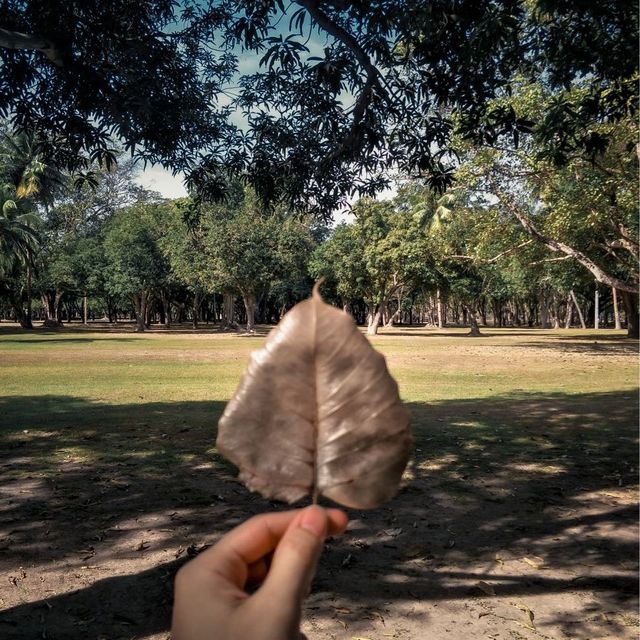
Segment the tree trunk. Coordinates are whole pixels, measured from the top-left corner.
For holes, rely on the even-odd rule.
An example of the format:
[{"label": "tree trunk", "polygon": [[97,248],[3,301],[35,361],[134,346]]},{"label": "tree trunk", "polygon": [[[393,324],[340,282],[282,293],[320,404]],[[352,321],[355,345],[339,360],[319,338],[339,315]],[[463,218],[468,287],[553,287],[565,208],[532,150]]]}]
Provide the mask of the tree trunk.
[{"label": "tree trunk", "polygon": [[520,327],[522,323],[521,324],[520,315],[520,307],[516,299],[513,302],[513,320],[514,326]]},{"label": "tree trunk", "polygon": [[539,298],[540,320],[540,325],[542,329],[549,329],[549,324],[548,301],[547,296],[545,292],[541,292]]},{"label": "tree trunk", "polygon": [[481,335],[479,326],[478,322],[476,304],[472,303],[470,304],[465,304],[464,307],[470,328],[470,331],[468,335],[476,337]]},{"label": "tree trunk", "polygon": [[61,302],[63,294],[59,289],[54,292],[47,291],[41,294],[41,298],[45,315],[45,326],[50,327],[57,327],[62,325],[61,316]]},{"label": "tree trunk", "polygon": [[573,319],[573,305],[571,295],[570,293],[567,298],[566,305],[565,329],[570,329]]},{"label": "tree trunk", "polygon": [[578,303],[577,299],[573,290],[571,290],[569,295],[577,311],[580,320],[581,326],[582,329],[586,329],[586,326],[583,314],[581,309]]},{"label": "tree trunk", "polygon": [[377,311],[371,316],[371,320],[368,326],[367,333],[369,335],[376,335],[382,318],[381,306],[379,306]]},{"label": "tree trunk", "polygon": [[243,292],[242,296],[247,318],[246,327],[246,332],[253,332],[255,329],[255,298],[254,294],[250,293],[244,294]]},{"label": "tree trunk", "polygon": [[32,318],[32,256],[31,249],[27,248],[27,262],[26,285],[26,311],[24,314],[24,328],[33,329]]},{"label": "tree trunk", "polygon": [[443,328],[445,323],[443,311],[443,306],[441,292],[439,288],[436,291],[437,320],[437,325],[439,329]]},{"label": "tree trunk", "polygon": [[639,334],[640,326],[638,308],[638,293],[633,294],[626,291],[621,292],[625,309],[625,313],[627,320],[627,336],[630,338],[636,338],[640,337]]},{"label": "tree trunk", "polygon": [[594,304],[594,329],[598,330],[599,328],[600,304],[599,306],[600,297],[598,285],[597,280],[595,285]]},{"label": "tree trunk", "polygon": [[13,300],[12,305],[16,319],[20,323],[21,328],[26,329],[32,329],[33,327],[31,322],[24,307],[22,299],[18,300]]},{"label": "tree trunk", "polygon": [[480,309],[479,310],[482,323],[483,326],[487,326],[488,322],[487,321],[487,317],[486,300],[483,300],[480,305]]},{"label": "tree trunk", "polygon": [[136,324],[135,332],[144,332],[146,329],[146,316],[148,300],[148,295],[146,291],[143,291],[133,296],[133,300]]},{"label": "tree trunk", "polygon": [[226,291],[223,295],[221,326],[224,329],[237,327],[234,317],[234,310],[235,304],[234,295]]},{"label": "tree trunk", "polygon": [[554,292],[552,295],[552,303],[553,325],[553,329],[560,329],[560,316],[559,305],[556,293]]},{"label": "tree trunk", "polygon": [[192,310],[192,326],[195,331],[199,328],[198,321],[199,323],[199,316],[201,299],[199,293],[194,293],[193,303]]},{"label": "tree trunk", "polygon": [[613,307],[614,311],[614,315],[615,329],[620,331],[621,327],[620,315],[619,311],[618,304],[617,290],[614,288],[612,288]]},{"label": "tree trunk", "polygon": [[386,326],[391,327],[395,326],[395,321],[400,317],[401,313],[401,309],[399,306],[394,313],[388,318]]},{"label": "tree trunk", "polygon": [[83,294],[83,324],[86,325],[88,324],[88,298],[86,290]]}]

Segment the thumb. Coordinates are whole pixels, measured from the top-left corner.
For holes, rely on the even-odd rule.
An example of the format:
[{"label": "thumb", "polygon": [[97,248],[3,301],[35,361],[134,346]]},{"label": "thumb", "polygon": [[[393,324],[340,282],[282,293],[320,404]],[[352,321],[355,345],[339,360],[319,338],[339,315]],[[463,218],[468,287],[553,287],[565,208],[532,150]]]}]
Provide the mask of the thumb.
[{"label": "thumb", "polygon": [[293,521],[283,536],[274,554],[268,575],[260,590],[266,600],[292,604],[297,608],[307,594],[316,569],[317,562],[322,550],[328,527],[328,515],[322,507],[312,506],[302,511],[299,517]]}]

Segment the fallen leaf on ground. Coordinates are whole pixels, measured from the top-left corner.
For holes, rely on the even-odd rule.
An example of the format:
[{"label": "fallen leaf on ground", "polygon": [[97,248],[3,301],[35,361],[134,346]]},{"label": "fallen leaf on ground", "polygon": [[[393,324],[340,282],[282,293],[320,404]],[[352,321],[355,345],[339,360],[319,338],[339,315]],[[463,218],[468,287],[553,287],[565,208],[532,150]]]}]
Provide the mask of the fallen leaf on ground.
[{"label": "fallen leaf on ground", "polygon": [[514,606],[523,612],[527,618],[530,624],[524,626],[533,630],[535,630],[534,621],[535,615],[533,611],[527,606],[521,603],[514,604]]},{"label": "fallen leaf on ground", "polygon": [[488,596],[494,596],[497,594],[496,593],[493,587],[488,583],[484,581],[479,581],[475,586]]},{"label": "fallen leaf on ground", "polygon": [[372,619],[376,618],[380,620],[382,622],[383,626],[386,626],[385,620],[381,613],[377,611],[373,610],[371,610],[367,612],[367,613],[364,617],[368,619]]},{"label": "fallen leaf on ground", "polygon": [[349,553],[342,562],[341,565],[342,567],[346,568],[353,564],[355,560],[353,554]]},{"label": "fallen leaf on ground", "polygon": [[545,561],[543,558],[535,556],[530,556],[522,558],[522,562],[524,562],[536,569],[540,569],[544,567]]}]

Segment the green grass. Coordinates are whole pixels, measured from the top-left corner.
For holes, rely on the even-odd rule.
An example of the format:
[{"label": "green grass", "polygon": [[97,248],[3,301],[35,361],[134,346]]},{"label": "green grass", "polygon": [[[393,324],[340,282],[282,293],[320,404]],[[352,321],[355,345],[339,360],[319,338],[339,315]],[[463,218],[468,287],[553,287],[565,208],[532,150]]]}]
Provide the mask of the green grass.
[{"label": "green grass", "polygon": [[[102,458],[117,460],[127,456],[169,464],[177,460],[210,460],[216,420],[235,388],[251,351],[263,345],[264,338],[211,333],[150,333],[143,335],[84,331],[24,332],[4,329],[0,334],[0,436],[5,443],[28,441],[41,443],[29,451],[47,468],[75,459],[87,462]],[[374,337],[371,343],[386,355],[388,365],[413,413],[413,424],[417,444],[437,444],[440,457],[459,452],[461,438],[470,453],[498,443],[506,451],[532,447],[544,452],[544,441],[532,443],[531,432],[554,430],[554,447],[568,428],[582,428],[584,433],[634,426],[637,412],[637,344],[614,332],[487,330],[484,337],[473,339],[460,330],[393,329]],[[189,439],[177,436],[184,427],[191,429]],[[438,462],[429,456],[420,462],[427,467]],[[163,446],[162,437],[171,439],[171,446]]]}]

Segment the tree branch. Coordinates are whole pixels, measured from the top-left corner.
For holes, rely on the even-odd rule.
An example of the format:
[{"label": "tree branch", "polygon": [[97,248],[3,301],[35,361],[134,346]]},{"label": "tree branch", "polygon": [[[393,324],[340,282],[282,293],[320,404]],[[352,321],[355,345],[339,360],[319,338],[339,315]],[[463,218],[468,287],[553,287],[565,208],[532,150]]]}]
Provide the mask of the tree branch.
[{"label": "tree branch", "polygon": [[610,275],[583,253],[566,244],[549,237],[539,231],[527,214],[510,199],[493,179],[488,179],[494,193],[505,207],[509,210],[531,236],[544,244],[553,251],[562,253],[573,258],[592,273],[597,281],[619,290],[631,293],[638,293],[637,285],[626,282]]},{"label": "tree branch", "polygon": [[466,259],[474,261],[481,264],[491,264],[496,262],[503,257],[514,252],[519,249],[532,243],[534,240],[527,240],[520,244],[504,251],[489,259],[484,259],[476,256],[464,255],[450,255],[445,257],[448,259]]},{"label": "tree branch", "polygon": [[59,67],[63,67],[63,61],[59,52],[51,41],[41,36],[21,33],[0,28],[0,47],[16,50],[20,49],[41,51],[53,64]]},{"label": "tree branch", "polygon": [[353,54],[366,74],[366,80],[361,92],[357,99],[353,108],[353,119],[349,133],[340,147],[325,158],[325,163],[329,164],[347,150],[352,141],[357,127],[363,118],[374,88],[381,90],[379,79],[379,72],[367,54],[352,35],[320,9],[318,0],[296,0],[296,3],[305,8],[317,25],[334,37],[348,48]]},{"label": "tree branch", "polygon": [[529,265],[530,266],[546,263],[553,262],[558,262],[573,258],[573,256],[569,255],[565,255],[560,257],[554,258],[548,258],[536,261],[530,262]]},{"label": "tree branch", "polygon": [[635,240],[630,237],[629,231],[624,224],[616,220],[611,216],[609,221],[618,234],[618,239],[609,243],[612,248],[623,248],[627,251],[637,260],[640,258],[640,245]]}]

